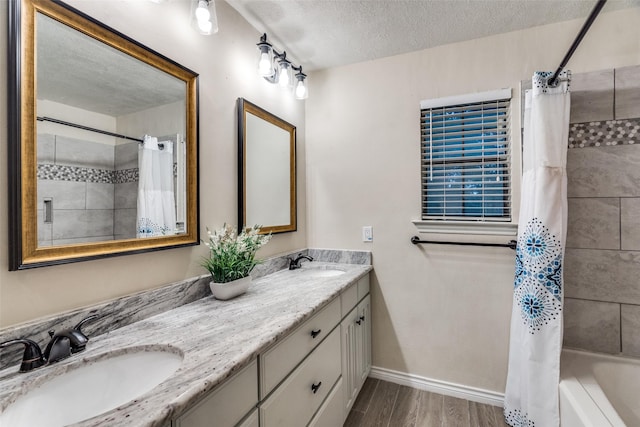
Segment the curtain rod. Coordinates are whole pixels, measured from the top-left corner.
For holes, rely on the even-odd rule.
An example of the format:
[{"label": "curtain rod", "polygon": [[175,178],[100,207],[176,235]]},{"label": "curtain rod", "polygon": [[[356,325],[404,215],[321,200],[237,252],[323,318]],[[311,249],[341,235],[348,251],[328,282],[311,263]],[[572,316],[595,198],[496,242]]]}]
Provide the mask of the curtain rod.
[{"label": "curtain rod", "polygon": [[486,243],[464,242],[438,241],[433,241],[421,240],[418,236],[413,236],[410,240],[414,245],[421,244],[436,244],[451,245],[474,246],[502,247],[507,247],[514,250],[516,249],[517,242],[514,239],[505,244],[497,243]]},{"label": "curtain rod", "polygon": [[596,4],[588,17],[573,43],[566,54],[559,66],[553,75],[548,81],[548,86],[555,86],[557,83],[558,77],[568,62],[592,24],[601,10],[604,6],[607,0],[599,0]]},{"label": "curtain rod", "polygon": [[102,134],[116,137],[121,138],[138,142],[144,142],[143,139],[131,137],[115,133],[94,128],[65,121],[48,117],[42,117],[38,116],[37,119],[39,121],[46,121],[54,123],[72,127],[81,129]]}]

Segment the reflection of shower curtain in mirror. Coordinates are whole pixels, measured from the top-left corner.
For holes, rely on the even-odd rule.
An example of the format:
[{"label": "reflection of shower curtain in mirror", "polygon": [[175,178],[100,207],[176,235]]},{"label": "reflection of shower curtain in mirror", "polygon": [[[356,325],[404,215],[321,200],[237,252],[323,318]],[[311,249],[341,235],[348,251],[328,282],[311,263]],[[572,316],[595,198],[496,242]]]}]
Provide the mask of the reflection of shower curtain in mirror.
[{"label": "reflection of shower curtain in mirror", "polygon": [[139,177],[137,208],[137,237],[150,237],[174,234],[176,222],[175,199],[173,185],[173,145],[171,141],[158,142],[156,137],[145,136],[144,142],[140,144],[138,151]]}]

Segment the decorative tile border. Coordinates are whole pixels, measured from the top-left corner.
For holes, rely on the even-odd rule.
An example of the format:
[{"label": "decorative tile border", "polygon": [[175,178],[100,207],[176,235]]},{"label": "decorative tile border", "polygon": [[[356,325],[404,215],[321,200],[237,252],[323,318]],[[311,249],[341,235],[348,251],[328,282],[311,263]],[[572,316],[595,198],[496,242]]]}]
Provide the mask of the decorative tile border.
[{"label": "decorative tile border", "polygon": [[115,171],[115,184],[133,182],[139,182],[139,168],[131,168],[127,169],[119,170]]},{"label": "decorative tile border", "polygon": [[[113,184],[135,182],[139,182],[139,172],[138,168],[133,168],[113,171],[101,169],[41,163],[37,168],[37,179],[80,182],[87,182]],[[177,164],[174,162],[173,169],[174,179],[177,175]]]},{"label": "decorative tile border", "polygon": [[569,133],[569,148],[577,148],[607,146],[625,145],[640,144],[640,118],[617,120],[597,121],[582,123],[576,123],[570,124]]},{"label": "decorative tile border", "polygon": [[72,181],[77,182],[84,182],[103,183],[110,184],[114,182],[115,175],[115,171],[101,169],[81,167],[50,164],[38,164],[37,171],[37,178],[44,180]]}]

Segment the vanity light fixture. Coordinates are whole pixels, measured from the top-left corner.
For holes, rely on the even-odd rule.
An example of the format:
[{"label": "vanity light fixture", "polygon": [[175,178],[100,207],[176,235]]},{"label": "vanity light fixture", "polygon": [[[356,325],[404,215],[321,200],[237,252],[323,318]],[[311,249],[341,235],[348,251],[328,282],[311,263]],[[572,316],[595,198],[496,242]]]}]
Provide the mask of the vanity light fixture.
[{"label": "vanity light fixture", "polygon": [[210,35],[218,32],[218,26],[217,17],[214,0],[194,0],[195,7],[192,20],[196,29],[203,35]]},{"label": "vanity light fixture", "polygon": [[306,83],[306,75],[302,71],[302,65],[296,70],[298,71],[295,76],[298,82],[295,85],[295,95],[296,99],[302,100],[308,98],[308,89]]},{"label": "vanity light fixture", "polygon": [[308,98],[308,90],[306,82],[307,75],[302,72],[302,66],[296,66],[287,58],[286,50],[281,53],[274,49],[271,43],[268,42],[266,33],[261,36],[259,43],[257,43],[258,51],[258,75],[262,77],[269,82],[275,84],[294,93],[295,98],[300,100]]}]

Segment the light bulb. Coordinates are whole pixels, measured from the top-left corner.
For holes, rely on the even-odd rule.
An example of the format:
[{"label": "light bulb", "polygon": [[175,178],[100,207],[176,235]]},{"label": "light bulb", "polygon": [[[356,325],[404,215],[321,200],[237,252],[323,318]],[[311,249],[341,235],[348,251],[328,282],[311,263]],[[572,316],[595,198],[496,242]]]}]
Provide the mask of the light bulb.
[{"label": "light bulb", "polygon": [[307,89],[304,80],[298,80],[295,91],[295,95],[296,99],[305,99],[307,96]]},{"label": "light bulb", "polygon": [[268,77],[272,75],[273,74],[272,70],[271,61],[270,55],[266,52],[262,52],[260,57],[259,66],[259,75],[264,77]]},{"label": "light bulb", "polygon": [[212,24],[210,21],[206,20],[198,20],[197,23],[198,27],[202,33],[206,34],[210,34],[212,31]]},{"label": "light bulb", "polygon": [[287,87],[289,84],[289,68],[284,66],[283,65],[280,69],[280,73],[279,80],[278,82],[281,87]]},{"label": "light bulb", "polygon": [[209,21],[210,17],[210,12],[208,8],[208,3],[204,0],[200,0],[197,7],[195,11],[195,15],[199,23],[203,21]]}]

